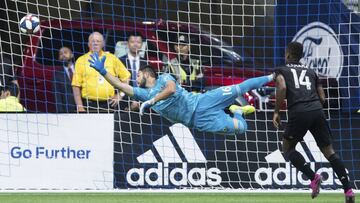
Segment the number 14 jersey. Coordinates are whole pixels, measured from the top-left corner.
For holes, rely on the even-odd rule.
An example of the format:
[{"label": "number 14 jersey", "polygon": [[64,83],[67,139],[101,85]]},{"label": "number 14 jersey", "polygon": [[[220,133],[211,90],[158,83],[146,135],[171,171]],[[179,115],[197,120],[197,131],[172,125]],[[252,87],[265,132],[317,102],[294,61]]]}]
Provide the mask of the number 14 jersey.
[{"label": "number 14 jersey", "polygon": [[319,98],[317,90],[317,86],[320,81],[319,80],[315,72],[311,69],[309,69],[305,66],[301,64],[287,64],[286,66],[282,67],[277,70],[277,74],[281,74],[285,78],[286,86],[286,94],[287,104],[289,112],[305,112],[320,109],[322,109],[322,105]]}]

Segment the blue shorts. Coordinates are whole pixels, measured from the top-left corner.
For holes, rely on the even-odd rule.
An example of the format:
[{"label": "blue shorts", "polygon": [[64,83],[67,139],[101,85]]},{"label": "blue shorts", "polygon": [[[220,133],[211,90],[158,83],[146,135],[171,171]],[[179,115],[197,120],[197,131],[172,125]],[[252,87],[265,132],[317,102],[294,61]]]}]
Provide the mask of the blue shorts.
[{"label": "blue shorts", "polygon": [[194,118],[194,127],[201,131],[225,134],[235,134],[235,129],[232,117],[224,112],[225,108],[234,103],[235,100],[239,95],[240,90],[238,85],[228,86],[222,87],[212,90],[200,95],[198,105],[195,111]]}]

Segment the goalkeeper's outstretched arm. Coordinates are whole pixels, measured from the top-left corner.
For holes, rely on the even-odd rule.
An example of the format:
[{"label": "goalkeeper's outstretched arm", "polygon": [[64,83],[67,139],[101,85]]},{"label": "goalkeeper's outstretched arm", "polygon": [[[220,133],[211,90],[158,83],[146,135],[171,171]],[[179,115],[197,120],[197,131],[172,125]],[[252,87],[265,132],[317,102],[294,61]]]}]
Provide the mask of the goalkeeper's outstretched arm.
[{"label": "goalkeeper's outstretched arm", "polygon": [[108,72],[103,77],[113,86],[123,92],[127,95],[131,97],[134,95],[133,88],[133,87],[126,83],[121,82],[118,78],[112,75]]},{"label": "goalkeeper's outstretched arm", "polygon": [[106,56],[102,57],[102,59],[100,60],[98,55],[99,54],[95,52],[95,53],[90,55],[91,57],[90,61],[89,59],[90,66],[100,73],[102,75],[103,75],[106,80],[113,86],[123,92],[127,95],[131,97],[134,95],[133,87],[128,84],[122,82],[116,77],[107,72],[105,68],[104,69],[104,65],[106,58]]}]

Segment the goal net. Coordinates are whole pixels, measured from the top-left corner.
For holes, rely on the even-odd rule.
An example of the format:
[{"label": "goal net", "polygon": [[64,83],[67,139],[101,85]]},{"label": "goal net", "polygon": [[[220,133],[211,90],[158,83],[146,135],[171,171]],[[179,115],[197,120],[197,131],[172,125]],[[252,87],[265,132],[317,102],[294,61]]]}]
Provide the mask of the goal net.
[{"label": "goal net", "polygon": [[[52,129],[56,129],[57,136],[87,133],[89,137],[97,137],[96,130],[104,126],[111,127],[112,141],[108,157],[113,157],[109,173],[109,166],[88,186],[79,185],[80,188],[100,189],[155,188],[278,189],[307,189],[310,181],[292,166],[280,151],[284,124],[279,131],[272,126],[272,117],[275,101],[275,88],[273,83],[268,84],[262,89],[252,90],[233,102],[240,105],[250,104],[255,106],[257,110],[255,114],[247,116],[248,129],[244,135],[228,136],[200,132],[178,123],[171,123],[152,110],[142,116],[135,110],[128,111],[134,101],[124,96],[115,112],[109,104],[83,114],[77,114],[71,83],[64,68],[67,64],[59,58],[59,49],[67,46],[73,53],[72,63],[89,51],[88,42],[89,34],[100,31],[104,38],[104,50],[113,54],[119,59],[126,58],[129,51],[128,38],[134,33],[142,37],[140,56],[142,61],[151,66],[159,74],[171,72],[181,79],[183,88],[200,93],[222,86],[237,84],[247,79],[272,73],[278,67],[284,64],[285,45],[294,40],[304,45],[303,63],[317,72],[323,84],[327,97],[324,108],[330,127],[335,148],[347,167],[352,185],[358,189],[360,176],[360,114],[356,112],[360,109],[359,62],[359,48],[360,18],[355,1],[342,1],[322,2],[310,0],[292,2],[280,0],[216,0],[168,0],[125,1],[115,0],[108,1],[94,0],[42,1],[36,0],[5,0],[4,5],[0,10],[1,58],[0,80],[2,88],[11,83],[17,83],[19,87],[20,102],[27,111],[22,113],[1,114],[0,122],[0,179],[7,180],[16,179],[17,170],[21,170],[21,166],[32,159],[17,159],[15,163],[12,148],[20,143],[27,147],[44,145],[40,136],[47,136],[47,145],[56,146],[57,138],[51,143]],[[309,131],[297,148],[314,170],[324,175],[323,188],[336,189],[342,187],[330,165],[317,146]],[[19,20],[29,13],[39,17],[42,26],[39,32],[32,34],[20,33]],[[180,45],[188,50],[188,60],[182,60],[184,53],[178,53]],[[75,126],[67,122],[60,122],[64,119],[75,119],[81,126]],[[50,189],[69,189],[66,184],[59,183]],[[285,104],[282,113],[282,122],[286,123],[287,113]],[[25,189],[42,189],[37,185],[25,184]],[[175,67],[181,67],[184,71],[183,75],[174,73]],[[12,189],[11,185],[0,183],[0,189]],[[132,65],[123,61],[127,69],[132,73]],[[81,95],[85,106],[90,100]],[[91,99],[98,106],[103,100]],[[69,175],[66,181],[78,181]],[[41,166],[49,164],[38,160]],[[66,162],[62,167],[66,167],[72,163]],[[93,122],[99,114],[99,122]],[[110,121],[113,125],[101,125]],[[101,139],[93,139],[101,145]],[[78,146],[73,143],[64,146]],[[105,151],[105,147],[95,149]],[[111,122],[106,115],[112,116]],[[21,181],[28,181],[24,176]],[[2,174],[1,168],[7,172]]]}]

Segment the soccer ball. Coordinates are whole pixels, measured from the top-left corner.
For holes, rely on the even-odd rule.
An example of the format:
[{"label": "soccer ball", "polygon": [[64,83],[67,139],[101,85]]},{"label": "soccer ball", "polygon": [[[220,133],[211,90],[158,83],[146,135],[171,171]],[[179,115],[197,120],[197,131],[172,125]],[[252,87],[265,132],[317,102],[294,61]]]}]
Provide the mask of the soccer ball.
[{"label": "soccer ball", "polygon": [[40,23],[39,18],[34,15],[30,14],[25,15],[20,21],[20,29],[22,33],[29,34],[33,34],[39,31],[40,29]]}]

